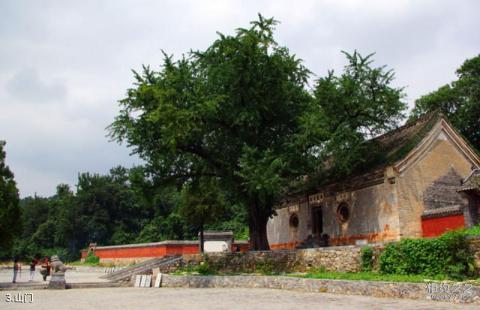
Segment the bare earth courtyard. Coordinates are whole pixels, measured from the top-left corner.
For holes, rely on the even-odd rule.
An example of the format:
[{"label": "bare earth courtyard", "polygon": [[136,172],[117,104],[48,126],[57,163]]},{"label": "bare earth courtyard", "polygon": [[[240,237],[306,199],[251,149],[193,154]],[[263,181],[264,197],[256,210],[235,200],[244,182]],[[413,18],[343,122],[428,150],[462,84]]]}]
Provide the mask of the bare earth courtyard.
[{"label": "bare earth courtyard", "polygon": [[[325,293],[310,293],[284,290],[266,289],[245,289],[241,288],[229,289],[210,288],[206,289],[194,288],[98,288],[94,289],[44,290],[32,290],[0,291],[0,309],[100,309],[104,310],[113,309],[296,309],[300,307],[330,309],[445,309],[478,309],[478,305],[467,305],[421,300],[395,299],[340,295]],[[67,282],[90,282],[105,281],[98,278],[103,272],[70,271],[66,273]],[[7,293],[13,298],[17,294],[33,293],[33,303],[7,302]],[[0,273],[0,282],[11,282],[11,271],[3,269]],[[18,283],[28,282],[28,272],[24,272]],[[41,283],[41,275],[36,273],[35,283]]]},{"label": "bare earth courtyard", "polygon": [[1,291],[2,300],[0,309],[100,309],[104,310],[113,309],[296,309],[300,308],[344,309],[478,309],[478,305],[458,305],[449,303],[380,298],[338,295],[323,293],[309,293],[279,290],[263,289],[208,289],[162,288],[158,289],[150,288],[108,288],[104,289],[75,289],[62,291],[42,290],[31,291],[33,295],[33,303],[5,303],[5,295],[9,293],[16,294],[20,291]]}]

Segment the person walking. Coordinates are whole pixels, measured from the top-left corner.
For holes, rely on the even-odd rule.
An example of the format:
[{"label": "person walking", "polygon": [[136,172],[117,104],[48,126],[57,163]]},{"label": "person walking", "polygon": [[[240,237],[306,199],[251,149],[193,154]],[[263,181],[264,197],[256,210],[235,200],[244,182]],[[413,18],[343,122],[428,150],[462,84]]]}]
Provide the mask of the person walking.
[{"label": "person walking", "polygon": [[21,275],[21,265],[19,263],[17,258],[14,259],[13,274],[13,279],[12,283],[16,283],[17,277],[17,276],[20,272]]},{"label": "person walking", "polygon": [[45,256],[45,257],[42,263],[41,268],[41,273],[43,277],[43,280],[46,281],[47,277],[48,276],[50,275],[50,271],[51,267],[50,262],[48,256]]},{"label": "person walking", "polygon": [[35,274],[36,264],[38,263],[37,259],[32,259],[32,262],[30,264],[30,280],[29,280],[30,282],[33,281]]}]

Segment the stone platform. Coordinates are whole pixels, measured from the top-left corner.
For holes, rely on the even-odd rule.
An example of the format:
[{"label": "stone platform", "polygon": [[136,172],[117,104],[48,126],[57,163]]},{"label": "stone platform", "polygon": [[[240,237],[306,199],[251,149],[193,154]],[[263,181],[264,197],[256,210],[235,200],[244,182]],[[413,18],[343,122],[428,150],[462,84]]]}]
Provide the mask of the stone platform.
[{"label": "stone platform", "polygon": [[[396,298],[422,300],[429,300],[448,301],[458,303],[469,303],[480,304],[480,286],[474,286],[469,284],[452,282],[442,283],[435,282],[421,283],[392,282],[374,281],[333,280],[329,279],[313,279],[279,276],[252,276],[248,275],[232,276],[180,276],[164,274],[162,280],[162,287],[215,288],[259,288],[293,290],[307,292],[316,292],[349,295],[356,295],[387,298]],[[448,291],[443,292],[442,289],[448,289]]]}]

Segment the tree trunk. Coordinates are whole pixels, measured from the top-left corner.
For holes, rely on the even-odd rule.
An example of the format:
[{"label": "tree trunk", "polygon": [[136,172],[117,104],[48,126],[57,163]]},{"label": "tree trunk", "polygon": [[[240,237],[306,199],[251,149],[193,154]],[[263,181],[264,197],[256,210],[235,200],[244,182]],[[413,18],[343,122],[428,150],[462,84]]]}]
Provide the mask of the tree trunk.
[{"label": "tree trunk", "polygon": [[258,205],[254,206],[256,207],[250,209],[249,220],[249,228],[250,246],[250,250],[270,250],[267,235],[267,223],[270,215],[266,215],[264,212],[260,212],[264,209],[260,209]]},{"label": "tree trunk", "polygon": [[204,252],[204,230],[203,225],[201,225],[199,230],[200,232],[200,246],[199,244],[200,249],[200,253],[203,254]]}]

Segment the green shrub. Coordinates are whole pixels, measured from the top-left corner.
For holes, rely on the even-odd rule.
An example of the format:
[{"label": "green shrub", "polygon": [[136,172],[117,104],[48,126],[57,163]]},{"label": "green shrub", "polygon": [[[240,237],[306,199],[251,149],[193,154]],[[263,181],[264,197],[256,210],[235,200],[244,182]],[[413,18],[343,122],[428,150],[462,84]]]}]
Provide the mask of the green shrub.
[{"label": "green shrub", "polygon": [[204,258],[202,262],[198,265],[194,267],[194,272],[195,272],[201,275],[212,275],[217,273],[217,270],[210,264],[210,260],[208,255],[206,254],[204,254]]},{"label": "green shrub", "polygon": [[322,274],[327,272],[326,269],[323,265],[319,265],[321,266],[312,267],[308,268],[307,272],[309,273],[307,274]]},{"label": "green shrub", "polygon": [[207,275],[214,274],[213,270],[211,269],[209,264],[208,261],[205,261],[203,262],[197,266],[196,265],[195,271],[202,275]]},{"label": "green shrub", "polygon": [[363,247],[361,251],[361,255],[362,271],[371,271],[373,268],[373,249],[370,247]]},{"label": "green shrub", "polygon": [[273,260],[269,259],[264,259],[263,261],[259,261],[255,263],[255,271],[259,273],[268,275],[269,274],[273,274],[275,271],[275,263]]},{"label": "green shrub", "polygon": [[90,264],[98,264],[100,262],[100,258],[99,257],[94,255],[93,252],[94,251],[89,251],[87,257],[85,259],[85,263]]},{"label": "green shrub", "polygon": [[480,235],[480,224],[473,226],[469,228],[463,230],[463,233],[467,235]]},{"label": "green shrub", "polygon": [[388,244],[380,256],[380,272],[388,274],[410,274],[439,275],[443,274],[455,279],[461,279],[473,274],[473,257],[469,250],[465,235],[461,232],[449,232],[437,238],[427,239],[404,239],[397,243]]}]

